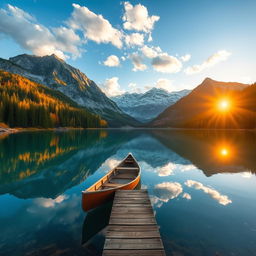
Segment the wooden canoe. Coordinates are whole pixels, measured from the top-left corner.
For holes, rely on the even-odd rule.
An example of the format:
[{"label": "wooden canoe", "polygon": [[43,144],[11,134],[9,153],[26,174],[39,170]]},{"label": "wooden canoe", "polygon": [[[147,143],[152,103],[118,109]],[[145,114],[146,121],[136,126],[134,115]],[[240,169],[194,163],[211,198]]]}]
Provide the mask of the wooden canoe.
[{"label": "wooden canoe", "polygon": [[140,181],[141,172],[138,164],[136,160],[130,152],[127,157],[122,160],[116,167],[111,170],[103,177],[86,190],[82,192],[82,207],[84,211],[88,211],[112,199],[116,190],[122,189],[123,190],[133,190],[137,186]]}]

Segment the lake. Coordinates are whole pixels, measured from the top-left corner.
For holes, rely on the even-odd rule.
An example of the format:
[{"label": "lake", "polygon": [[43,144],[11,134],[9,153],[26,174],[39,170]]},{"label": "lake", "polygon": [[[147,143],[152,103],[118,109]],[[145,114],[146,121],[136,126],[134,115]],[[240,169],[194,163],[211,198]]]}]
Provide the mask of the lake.
[{"label": "lake", "polygon": [[142,168],[141,187],[148,189],[167,255],[186,256],[233,255],[252,256],[256,254],[256,133],[241,131],[184,131],[162,130],[90,130],[86,131],[50,132],[23,132],[0,137],[0,256],[25,255],[100,255],[104,242],[104,227],[108,221],[111,203],[87,214],[81,210],[81,191],[87,188],[114,166],[131,151]]}]

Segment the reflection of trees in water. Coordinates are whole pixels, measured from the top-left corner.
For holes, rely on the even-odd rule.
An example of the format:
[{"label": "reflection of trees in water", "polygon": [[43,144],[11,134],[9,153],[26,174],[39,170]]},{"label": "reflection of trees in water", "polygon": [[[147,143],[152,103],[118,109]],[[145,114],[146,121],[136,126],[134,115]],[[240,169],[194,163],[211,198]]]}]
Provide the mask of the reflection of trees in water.
[{"label": "reflection of trees in water", "polygon": [[254,173],[256,172],[256,160],[255,156],[256,148],[256,133],[243,131],[209,131],[201,130],[199,131],[155,131],[154,136],[160,140],[164,145],[184,158],[189,160],[200,169],[204,171],[205,175],[209,176],[217,173],[226,172],[232,173],[250,171]]},{"label": "reflection of trees in water", "polygon": [[99,168],[106,159],[115,153],[120,146],[130,136],[117,132],[110,132],[98,130],[93,130],[89,131],[50,132],[20,133],[11,135],[0,141],[0,146],[1,158],[4,160],[0,167],[0,193],[6,193],[10,192],[15,195],[22,198],[38,197],[40,196],[53,198],[62,193],[68,188],[80,183]]}]

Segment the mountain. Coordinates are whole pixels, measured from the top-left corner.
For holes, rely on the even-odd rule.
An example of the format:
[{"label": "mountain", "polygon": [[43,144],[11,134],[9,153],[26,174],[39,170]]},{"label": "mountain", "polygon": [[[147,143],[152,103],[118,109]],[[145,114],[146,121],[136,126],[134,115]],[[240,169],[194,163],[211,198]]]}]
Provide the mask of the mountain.
[{"label": "mountain", "polygon": [[102,120],[97,116],[82,108],[65,95],[58,91],[53,90],[45,86],[39,84],[19,75],[3,71],[0,70],[0,123],[4,123],[12,127],[38,127],[42,128],[61,127],[81,127],[85,128],[92,127],[92,128],[106,126],[106,121]]},{"label": "mountain", "polygon": [[124,112],[141,122],[145,123],[150,121],[158,115],[168,107],[173,104],[181,98],[185,96],[191,91],[185,90],[174,92],[168,92],[165,90],[156,88],[152,88],[152,89],[144,93],[127,93],[117,96],[111,98],[120,108]]},{"label": "mountain", "polygon": [[124,113],[122,111],[118,106],[103,93],[98,86],[83,73],[79,70],[69,65],[61,59],[54,55],[39,57],[25,54],[10,58],[10,60],[0,59],[0,69],[21,75],[33,81],[47,86],[52,89],[59,91],[70,98],[76,103],[101,116],[112,126],[117,126],[136,125],[139,123],[131,117]]},{"label": "mountain", "polygon": [[[232,82],[221,82],[206,78],[204,81],[187,95],[178,101],[173,105],[169,107],[150,123],[155,127],[167,127],[190,128],[235,128],[233,122],[234,117],[230,115],[238,113],[235,108],[239,108],[238,103],[245,89],[250,85]],[[217,109],[217,103],[223,99],[230,99],[232,110],[224,115],[222,112]],[[237,115],[237,121],[239,124],[239,119],[241,115]]]}]

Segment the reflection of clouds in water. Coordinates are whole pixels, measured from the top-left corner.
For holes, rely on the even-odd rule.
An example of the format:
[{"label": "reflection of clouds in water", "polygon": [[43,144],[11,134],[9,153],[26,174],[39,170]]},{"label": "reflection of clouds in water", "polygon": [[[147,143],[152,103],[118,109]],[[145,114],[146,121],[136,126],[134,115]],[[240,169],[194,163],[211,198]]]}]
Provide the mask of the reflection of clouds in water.
[{"label": "reflection of clouds in water", "polygon": [[197,167],[191,164],[189,165],[178,165],[178,168],[180,172],[192,171],[197,169]]},{"label": "reflection of clouds in water", "polygon": [[119,164],[121,160],[118,160],[114,158],[110,158],[108,159],[102,164],[101,168],[102,168],[107,172],[114,168],[115,167]]},{"label": "reflection of clouds in water", "polygon": [[161,167],[157,167],[155,171],[157,172],[160,177],[165,176],[173,175],[173,169],[175,168],[175,164],[171,163],[169,163]]},{"label": "reflection of clouds in water", "polygon": [[52,220],[57,223],[64,224],[73,224],[77,218],[81,215],[80,207],[81,201],[81,197],[75,194],[70,197],[66,196],[68,195],[63,195],[59,196],[55,199],[48,199],[40,198],[33,200],[33,204],[28,207],[30,208],[27,208],[27,212],[34,214],[39,218],[43,218],[46,223]]},{"label": "reflection of clouds in water", "polygon": [[183,193],[182,198],[184,198],[188,200],[191,200],[192,199],[190,194],[186,193]]},{"label": "reflection of clouds in water", "polygon": [[33,201],[39,206],[45,207],[46,208],[50,207],[54,207],[55,205],[60,203],[67,199],[69,197],[65,195],[62,195],[58,196],[58,197],[54,199],[38,198]]},{"label": "reflection of clouds in water", "polygon": [[154,168],[147,163],[145,162],[139,162],[140,166],[141,166],[142,170],[153,172],[158,174],[158,176],[163,177],[173,175],[177,172],[179,172],[192,171],[198,169],[193,165],[188,165],[176,164],[172,162],[170,162],[162,166],[161,166]]},{"label": "reflection of clouds in water", "polygon": [[165,182],[155,185],[154,196],[151,197],[151,201],[153,205],[155,205],[160,208],[163,204],[163,203],[167,203],[170,200],[178,197],[183,191],[182,186],[180,183],[176,182]]},{"label": "reflection of clouds in water", "polygon": [[202,190],[204,193],[208,194],[214,199],[220,203],[218,204],[225,205],[232,203],[232,201],[226,195],[222,195],[216,190],[212,188],[205,186],[201,183],[193,180],[187,180],[185,183],[186,186],[191,187],[192,187],[198,190]]},{"label": "reflection of clouds in water", "polygon": [[242,175],[241,176],[244,178],[252,178],[253,174],[250,172],[244,172],[240,174]]}]

